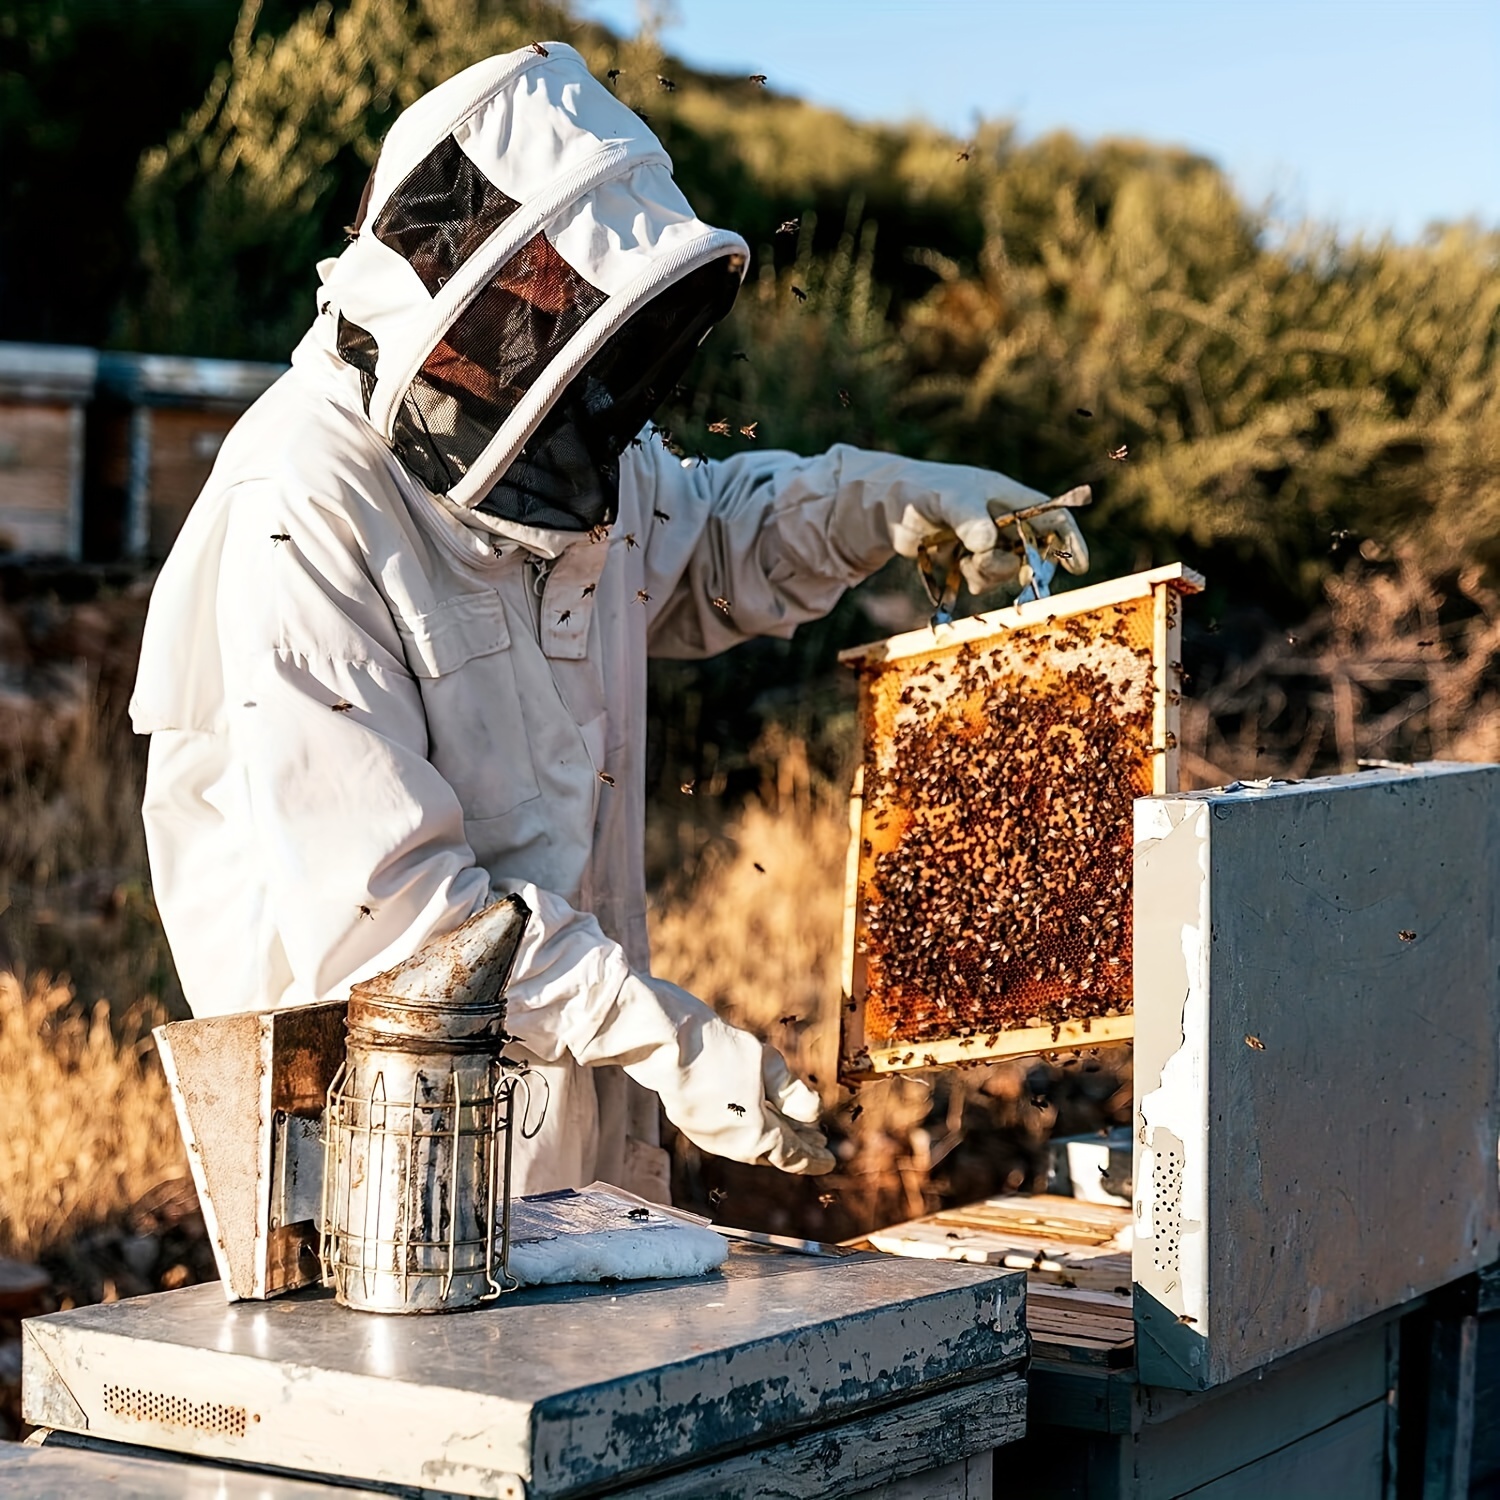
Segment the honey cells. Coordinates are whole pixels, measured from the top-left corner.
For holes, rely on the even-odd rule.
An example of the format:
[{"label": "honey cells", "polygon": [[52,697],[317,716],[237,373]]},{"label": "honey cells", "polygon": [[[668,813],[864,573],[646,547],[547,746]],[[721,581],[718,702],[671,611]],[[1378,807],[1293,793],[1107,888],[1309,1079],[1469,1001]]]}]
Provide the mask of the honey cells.
[{"label": "honey cells", "polygon": [[1122,1014],[1131,1007],[1132,801],[1152,789],[1153,674],[1152,609],[1149,599],[1006,631],[988,639],[866,668],[866,736],[856,944],[864,965],[867,1047],[960,1038],[992,1039],[995,1033]]}]

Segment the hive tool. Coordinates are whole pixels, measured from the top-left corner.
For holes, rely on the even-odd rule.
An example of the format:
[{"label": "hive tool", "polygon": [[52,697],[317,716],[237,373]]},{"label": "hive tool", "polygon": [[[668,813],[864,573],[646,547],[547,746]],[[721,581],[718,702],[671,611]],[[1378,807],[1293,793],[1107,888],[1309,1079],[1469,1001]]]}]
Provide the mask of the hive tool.
[{"label": "hive tool", "polygon": [[[1091,488],[1084,484],[1055,498],[996,517],[996,527],[1002,531],[1014,527],[1015,539],[1011,546],[1024,558],[1021,573],[1023,587],[1014,602],[1020,604],[1049,596],[1058,563],[1040,543],[1032,523],[1040,515],[1061,508],[1078,509],[1092,502]],[[962,576],[960,569],[966,553],[961,544],[955,539],[935,545],[924,545],[918,552],[918,571],[934,610],[931,623],[935,627],[952,623]]]}]

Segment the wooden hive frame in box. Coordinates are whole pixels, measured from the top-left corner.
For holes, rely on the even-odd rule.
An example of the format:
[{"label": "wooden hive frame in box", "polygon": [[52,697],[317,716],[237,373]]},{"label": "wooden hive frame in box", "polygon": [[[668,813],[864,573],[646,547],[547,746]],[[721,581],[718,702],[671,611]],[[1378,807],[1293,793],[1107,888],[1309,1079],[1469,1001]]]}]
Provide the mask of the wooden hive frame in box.
[{"label": "wooden hive frame in box", "polygon": [[1177,564],[855,648],[840,657],[859,671],[863,755],[852,796],[840,1065],[846,1083],[898,1071],[1086,1046],[1131,1036],[1131,814],[1135,796],[1176,791],[1182,595],[1202,589],[1201,576]]}]

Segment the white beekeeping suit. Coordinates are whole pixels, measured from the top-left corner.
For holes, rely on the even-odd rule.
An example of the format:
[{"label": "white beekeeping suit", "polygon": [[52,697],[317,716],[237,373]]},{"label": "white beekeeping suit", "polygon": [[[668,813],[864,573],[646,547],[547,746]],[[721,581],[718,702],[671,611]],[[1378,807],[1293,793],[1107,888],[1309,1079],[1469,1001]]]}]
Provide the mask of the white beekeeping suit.
[{"label": "white beekeeping suit", "polygon": [[[503,894],[520,893],[534,914],[514,969],[507,1025],[552,1086],[546,1125],[518,1160],[518,1192],[607,1179],[662,1197],[666,1185],[654,1100],[703,1149],[801,1172],[828,1169],[814,1096],[773,1052],[649,970],[643,871],[646,658],[706,656],[756,634],[787,635],[892,555],[955,534],[969,546],[971,584],[1015,572],[990,516],[1041,497],[995,474],[838,448],[811,460],[768,450],[686,469],[656,441],[631,442],[737,293],[747,246],[693,216],[656,138],[561,43],[483,61],[437,88],[402,115],[384,145],[353,242],[324,272],[318,316],[284,376],[234,428],[155,588],[132,710],[136,730],[152,735],[144,811],[155,895],[188,1000],[197,1016],[341,998],[353,983],[402,961]],[[1062,517],[1075,570],[1087,556]]]}]

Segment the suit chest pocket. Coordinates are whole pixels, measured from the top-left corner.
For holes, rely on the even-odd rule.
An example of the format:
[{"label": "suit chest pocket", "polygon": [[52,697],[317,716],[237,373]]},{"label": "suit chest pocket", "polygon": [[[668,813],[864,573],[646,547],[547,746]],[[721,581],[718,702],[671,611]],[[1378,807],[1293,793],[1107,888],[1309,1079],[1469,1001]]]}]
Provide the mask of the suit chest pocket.
[{"label": "suit chest pocket", "polygon": [[500,597],[486,593],[460,596],[398,623],[407,662],[421,691],[428,731],[428,759],[458,795],[466,821],[499,817],[539,795],[535,766],[518,692],[509,631]]}]

